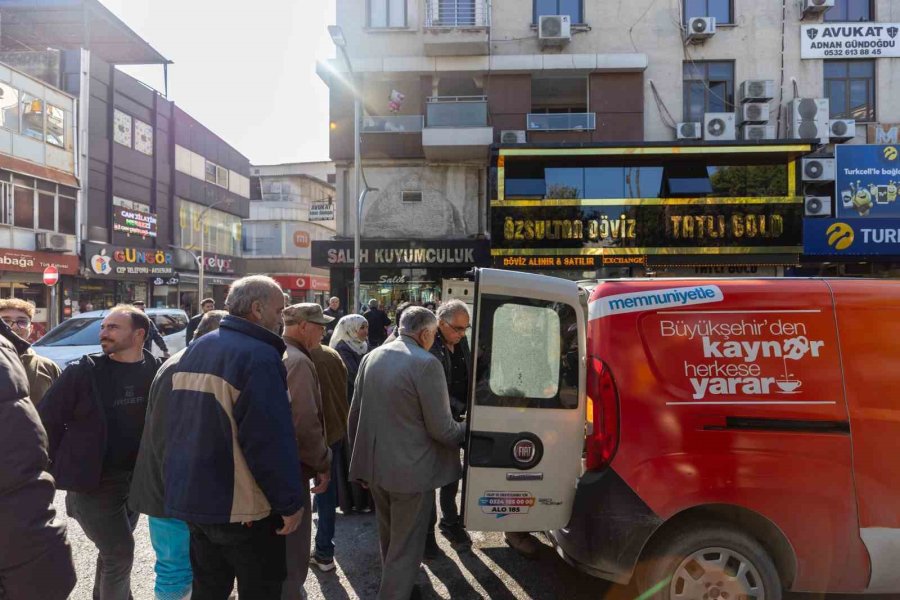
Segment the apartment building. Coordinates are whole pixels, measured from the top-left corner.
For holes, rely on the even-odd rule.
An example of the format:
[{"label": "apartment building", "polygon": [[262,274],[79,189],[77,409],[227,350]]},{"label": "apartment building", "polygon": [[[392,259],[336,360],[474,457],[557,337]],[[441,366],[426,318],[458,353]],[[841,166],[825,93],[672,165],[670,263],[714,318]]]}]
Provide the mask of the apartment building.
[{"label": "apartment building", "polygon": [[59,89],[0,62],[0,298],[19,298],[32,302],[36,308],[32,329],[34,338],[41,337],[60,317],[50,289],[42,283],[42,272],[49,267],[56,267],[62,287],[71,287],[78,272],[79,259],[76,253],[75,234],[78,228],[77,205],[79,183],[76,168],[75,98]]},{"label": "apartment building", "polygon": [[276,279],[294,302],[317,302],[325,306],[330,290],[329,270],[311,267],[311,247],[315,240],[331,240],[335,234],[335,210],[334,165],[327,162],[251,166],[251,188],[250,217],[243,222],[242,248],[247,272],[267,274]]},{"label": "apartment building", "polygon": [[[60,299],[62,317],[90,308],[101,308],[140,299],[152,306],[184,307],[190,311],[199,310],[199,298],[213,296],[221,306],[230,283],[244,272],[240,250],[241,220],[249,215],[249,160],[157,90],[152,89],[116,67],[131,64],[156,65],[165,71],[171,62],[96,0],[52,0],[41,3],[0,0],[0,61],[71,96],[73,106],[56,119],[48,98],[46,126],[63,121],[71,130],[70,148],[76,180],[66,185],[78,188],[78,210],[60,207],[59,214],[75,221],[74,229],[66,224],[65,238],[49,237],[80,257],[73,277],[62,277]],[[204,289],[199,289],[201,257],[204,265]],[[43,189],[37,185],[38,200]]]},{"label": "apartment building", "polygon": [[[380,240],[471,240],[490,239],[491,265],[551,272],[573,278],[601,275],[785,274],[804,264],[824,265],[804,254],[804,219],[833,217],[838,210],[832,171],[836,145],[895,142],[900,104],[893,93],[900,75],[900,5],[890,0],[792,0],[754,3],[731,0],[644,0],[614,4],[575,0],[338,0],[337,14],[352,72],[341,57],[319,65],[320,76],[330,85],[331,155],[337,166],[338,236],[353,236],[357,193],[353,176],[353,96],[350,84],[355,82],[363,99],[362,156],[370,192],[362,211],[363,248]],[[332,252],[333,266],[340,260],[353,254]]]}]

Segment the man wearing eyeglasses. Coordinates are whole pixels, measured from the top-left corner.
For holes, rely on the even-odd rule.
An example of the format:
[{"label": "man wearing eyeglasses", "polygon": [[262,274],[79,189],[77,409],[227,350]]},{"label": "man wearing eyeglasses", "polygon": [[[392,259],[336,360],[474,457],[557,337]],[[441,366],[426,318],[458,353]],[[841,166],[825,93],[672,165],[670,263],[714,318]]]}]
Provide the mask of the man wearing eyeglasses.
[{"label": "man wearing eyeglasses", "polygon": [[[46,393],[60,375],[60,369],[52,360],[38,355],[28,346],[20,356],[21,361],[25,369],[30,389],[30,397],[34,405],[38,406]],[[0,318],[16,335],[24,340],[28,340],[32,333],[32,322],[35,311],[34,305],[21,299],[14,298],[0,300]]]},{"label": "man wearing eyeglasses", "polygon": [[[450,300],[439,307],[436,312],[438,320],[438,332],[430,352],[441,361],[446,378],[452,417],[459,423],[467,410],[467,392],[470,379],[470,371],[471,353],[466,336],[470,323],[470,316],[466,304],[459,300]],[[439,529],[457,551],[468,549],[472,544],[471,539],[460,521],[456,500],[459,484],[458,480],[439,488],[440,503],[442,516],[439,525]],[[437,523],[437,509],[435,505],[432,511],[431,521],[426,540],[425,558],[430,559],[436,558],[440,553],[434,528]]]}]

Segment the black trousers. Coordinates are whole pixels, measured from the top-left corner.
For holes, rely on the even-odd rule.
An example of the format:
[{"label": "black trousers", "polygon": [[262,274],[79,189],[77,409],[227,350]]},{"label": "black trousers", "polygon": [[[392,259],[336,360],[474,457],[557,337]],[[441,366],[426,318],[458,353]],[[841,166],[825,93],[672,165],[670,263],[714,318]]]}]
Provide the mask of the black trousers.
[{"label": "black trousers", "polygon": [[[451,526],[456,525],[459,521],[459,512],[456,502],[456,498],[459,487],[459,479],[440,488],[439,493],[439,501],[441,509],[441,524],[445,526]],[[436,505],[433,505],[428,531],[432,533],[437,522],[437,510]]]},{"label": "black trousers", "polygon": [[284,524],[280,516],[274,515],[247,526],[239,523],[210,525],[189,523],[191,538],[190,556],[193,574],[192,600],[227,600],[232,589],[235,577],[238,582],[238,593],[241,600],[280,600],[283,582],[286,578],[285,537],[275,533]]}]

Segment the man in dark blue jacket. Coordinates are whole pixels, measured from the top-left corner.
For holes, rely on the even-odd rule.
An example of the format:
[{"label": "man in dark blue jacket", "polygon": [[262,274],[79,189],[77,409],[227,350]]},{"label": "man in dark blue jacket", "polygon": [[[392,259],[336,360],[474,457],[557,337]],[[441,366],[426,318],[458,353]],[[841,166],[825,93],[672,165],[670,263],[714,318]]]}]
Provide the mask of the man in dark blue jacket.
[{"label": "man in dark blue jacket", "polygon": [[86,355],[78,363],[67,368],[43,398],[39,411],[48,436],[51,471],[60,489],[68,490],[66,505],[68,514],[78,521],[87,536],[98,548],[97,571],[94,583],[94,597],[102,600],[129,597],[134,548],[133,531],[140,516],[127,508],[127,496],[143,430],[149,389],[161,361],[142,348],[150,325],[148,317],[133,306],[121,305],[112,309],[103,319],[100,332],[101,353]]},{"label": "man in dark blue jacket", "polygon": [[306,491],[300,476],[300,466],[282,357],[286,348],[278,334],[284,303],[281,287],[268,276],[250,276],[234,282],[225,303],[230,314],[221,320],[219,329],[192,342],[174,370],[166,426],[167,449],[163,473],[165,485],[165,509],[168,516],[188,522],[191,535],[191,563],[194,574],[192,598],[199,600],[227,598],[237,577],[240,597],[279,600],[285,575],[285,537],[300,524]]}]

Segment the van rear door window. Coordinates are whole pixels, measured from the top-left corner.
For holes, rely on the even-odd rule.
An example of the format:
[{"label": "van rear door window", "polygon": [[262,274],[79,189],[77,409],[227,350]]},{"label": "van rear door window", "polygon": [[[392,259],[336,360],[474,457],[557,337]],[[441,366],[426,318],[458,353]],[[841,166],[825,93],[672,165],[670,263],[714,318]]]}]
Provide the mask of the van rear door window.
[{"label": "van rear door window", "polygon": [[568,305],[530,299],[484,295],[481,300],[478,345],[479,362],[476,366],[476,403],[482,405],[528,408],[576,408],[578,401],[577,390],[578,364],[576,315],[573,308]]}]

